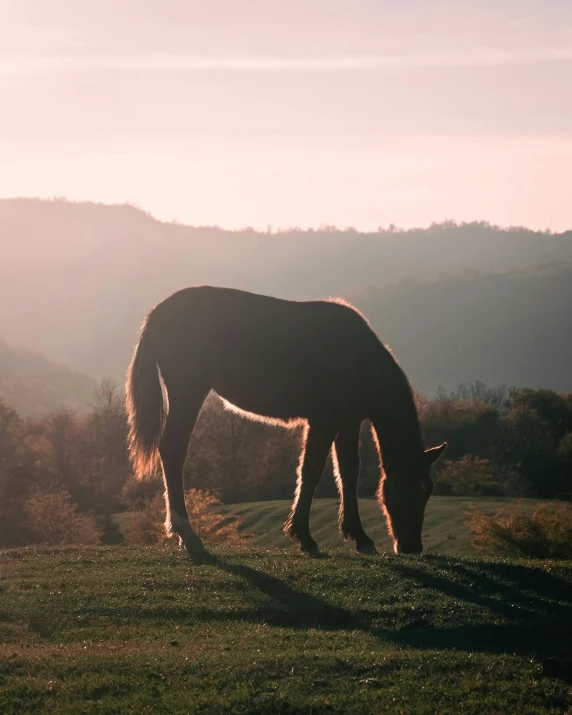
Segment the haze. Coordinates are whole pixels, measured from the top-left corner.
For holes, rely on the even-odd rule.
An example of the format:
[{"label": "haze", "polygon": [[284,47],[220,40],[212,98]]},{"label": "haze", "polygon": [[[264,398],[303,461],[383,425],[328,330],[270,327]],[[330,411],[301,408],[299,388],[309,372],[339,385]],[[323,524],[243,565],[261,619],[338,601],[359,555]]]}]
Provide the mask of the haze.
[{"label": "haze", "polygon": [[351,0],[272,2],[109,0],[91,3],[68,0],[4,0],[0,6],[0,196],[61,196],[107,202],[134,202],[162,219],[202,225],[276,227],[333,224],[368,229],[393,223],[406,227],[448,218],[563,230],[572,224],[572,6],[567,0],[467,2]]}]

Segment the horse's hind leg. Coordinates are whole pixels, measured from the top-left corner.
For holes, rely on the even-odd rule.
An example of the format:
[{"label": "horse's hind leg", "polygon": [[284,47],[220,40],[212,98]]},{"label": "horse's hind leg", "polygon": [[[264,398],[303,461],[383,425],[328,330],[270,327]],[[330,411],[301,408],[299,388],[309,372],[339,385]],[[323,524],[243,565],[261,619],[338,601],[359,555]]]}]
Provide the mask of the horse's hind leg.
[{"label": "horse's hind leg", "polygon": [[194,532],[190,524],[184,498],[183,469],[187,454],[189,441],[204,400],[209,390],[203,385],[184,389],[178,384],[170,385],[166,382],[169,399],[169,411],[159,448],[165,485],[165,494],[167,514],[166,529],[168,534],[177,533],[181,543],[190,553],[203,553],[205,549],[200,537]]},{"label": "horse's hind leg", "polygon": [[364,530],[360,519],[357,495],[357,485],[360,466],[359,447],[360,421],[341,429],[335,441],[335,449],[339,474],[337,482],[341,500],[340,504],[339,525],[344,538],[350,538],[356,542],[356,548],[359,552],[371,554],[376,552],[374,543]]},{"label": "horse's hind leg", "polygon": [[298,472],[298,482],[294,501],[290,515],[283,530],[298,541],[302,551],[315,554],[319,552],[318,546],[311,536],[309,525],[309,517],[313,494],[322,475],[331,446],[337,430],[324,426],[310,422]]}]

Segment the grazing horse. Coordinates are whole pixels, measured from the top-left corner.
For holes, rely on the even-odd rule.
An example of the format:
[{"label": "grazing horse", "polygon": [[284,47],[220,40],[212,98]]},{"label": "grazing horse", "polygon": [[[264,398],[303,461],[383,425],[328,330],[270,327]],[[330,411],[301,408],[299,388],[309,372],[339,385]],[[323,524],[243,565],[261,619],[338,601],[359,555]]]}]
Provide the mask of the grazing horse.
[{"label": "grazing horse", "polygon": [[[425,507],[434,487],[429,469],[447,446],[424,450],[412,387],[389,350],[382,344],[358,310],[340,300],[296,302],[225,288],[201,286],[181,289],[156,306],[146,318],[129,368],[126,387],[130,453],[136,474],[140,477],[154,471],[160,458],[166,490],[167,533],[176,533],[190,554],[203,553],[204,545],[190,525],[184,499],[183,469],[192,432],[205,399],[211,389],[248,416],[292,424],[305,422],[306,430],[293,506],[284,531],[298,541],[302,551],[318,554],[318,546],[310,534],[309,517],[312,498],[333,444],[340,503],[339,524],[343,537],[352,539],[361,553],[375,553],[375,545],[363,529],[358,510],[359,437],[362,420],[370,420],[381,456],[382,476],[378,494],[397,553],[419,553],[422,549],[421,532]],[[160,377],[168,394],[165,405]]]}]

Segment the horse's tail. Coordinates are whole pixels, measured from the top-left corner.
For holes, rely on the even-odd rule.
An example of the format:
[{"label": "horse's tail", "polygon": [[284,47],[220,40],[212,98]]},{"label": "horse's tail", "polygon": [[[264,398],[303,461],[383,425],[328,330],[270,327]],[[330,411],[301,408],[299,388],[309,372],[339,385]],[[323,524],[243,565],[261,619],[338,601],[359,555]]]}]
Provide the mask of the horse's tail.
[{"label": "horse's tail", "polygon": [[127,373],[126,394],[126,405],[129,428],[128,444],[130,456],[136,477],[142,478],[156,469],[159,454],[158,449],[164,425],[166,413],[158,367],[149,338],[149,325],[147,319],[144,324]]}]

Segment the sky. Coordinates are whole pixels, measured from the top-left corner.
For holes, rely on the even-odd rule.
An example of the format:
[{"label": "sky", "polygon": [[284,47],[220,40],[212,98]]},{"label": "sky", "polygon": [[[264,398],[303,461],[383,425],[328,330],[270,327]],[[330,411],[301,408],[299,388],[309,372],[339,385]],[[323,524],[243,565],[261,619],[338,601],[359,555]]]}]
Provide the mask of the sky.
[{"label": "sky", "polygon": [[73,200],[135,203],[159,218],[197,225],[268,228],[331,225],[369,230],[388,225],[419,226],[446,219],[475,220],[559,231],[572,228],[572,7],[570,0],[343,0],[97,0],[0,0],[0,196],[63,196]]}]

